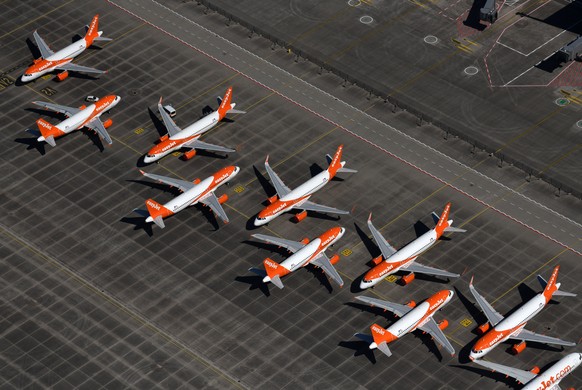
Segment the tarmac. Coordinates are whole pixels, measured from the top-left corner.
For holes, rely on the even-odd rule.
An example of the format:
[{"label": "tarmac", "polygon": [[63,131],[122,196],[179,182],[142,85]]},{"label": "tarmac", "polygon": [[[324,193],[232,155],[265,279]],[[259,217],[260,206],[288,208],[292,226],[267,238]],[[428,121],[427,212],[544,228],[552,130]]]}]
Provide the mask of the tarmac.
[{"label": "tarmac", "polygon": [[[0,35],[0,44],[6,54],[0,60],[0,72],[11,84],[0,90],[0,111],[3,118],[1,170],[2,239],[0,373],[4,388],[302,388],[378,388],[459,389],[506,388],[516,383],[467,363],[467,353],[477,337],[473,329],[486,320],[475,307],[467,285],[474,274],[476,288],[504,315],[537,290],[536,273],[547,277],[555,265],[560,263],[562,289],[576,292],[581,273],[579,203],[565,197],[544,201],[535,182],[527,183],[512,169],[498,169],[488,176],[409,137],[404,131],[377,121],[361,109],[322,91],[267,61],[257,57],[155,2],[92,2],[68,1],[47,1],[36,7],[0,4],[6,33]],[[454,223],[469,232],[453,235],[419,258],[420,263],[464,274],[452,281],[420,277],[404,288],[389,279],[370,291],[358,292],[359,279],[378,252],[369,239],[366,224],[369,212],[389,242],[398,248],[411,241],[424,226],[432,227],[431,211],[439,212],[451,200]],[[434,317],[450,321],[445,332],[458,352],[455,358],[442,353],[424,334],[408,335],[392,345],[392,358],[369,352],[352,334],[367,331],[375,321],[386,327],[394,317],[354,303],[354,296],[364,294],[396,302],[420,301],[443,287],[455,290],[456,298]],[[176,123],[183,128],[194,121],[232,84],[234,103],[248,114],[232,116],[201,140],[238,149],[228,156],[201,152],[189,162],[169,155],[158,164],[143,166],[141,158],[163,132],[155,108],[160,95],[177,109]],[[311,215],[298,225],[290,221],[292,214],[285,214],[261,229],[251,229],[251,221],[272,191],[263,167],[265,157],[289,187],[296,187],[326,165],[324,156],[342,143],[347,166],[360,171],[334,180],[312,198],[315,202],[352,211],[350,216]],[[286,254],[249,238],[255,232],[292,239],[313,238],[338,223],[348,231],[328,254],[341,254],[337,268],[347,284],[340,290],[316,269],[306,268],[284,278],[284,290],[262,285],[247,268],[260,267],[265,256],[281,262]],[[143,179],[137,169],[187,180],[205,177],[231,163],[243,168],[232,183],[217,190],[230,196],[224,207],[231,221],[226,226],[203,207],[192,207],[166,220],[166,229],[145,225],[133,208],[144,208],[147,197],[164,203],[177,192]],[[100,13],[100,30],[114,41],[89,50],[74,62],[110,71],[99,78],[72,75],[61,84],[48,77],[23,86],[15,82],[32,58],[26,40],[35,28],[54,50],[66,45],[96,13]],[[93,134],[77,132],[56,140],[56,147],[38,145],[25,131],[41,116],[56,125],[58,117],[31,109],[33,99],[79,107],[87,94],[102,96],[113,92],[123,99],[111,113],[113,146],[104,148]],[[582,316],[578,299],[561,298],[530,321],[526,328],[576,342],[581,337],[576,326]],[[547,366],[577,348],[564,349],[532,344],[516,358],[506,352],[507,344],[489,353],[490,360],[524,369]],[[575,371],[562,383],[568,387],[580,382],[582,373]]]}]

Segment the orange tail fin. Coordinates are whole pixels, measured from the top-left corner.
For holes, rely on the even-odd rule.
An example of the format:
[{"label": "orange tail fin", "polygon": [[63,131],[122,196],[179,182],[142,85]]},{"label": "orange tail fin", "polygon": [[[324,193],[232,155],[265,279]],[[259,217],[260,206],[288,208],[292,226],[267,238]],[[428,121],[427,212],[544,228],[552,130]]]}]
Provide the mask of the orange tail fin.
[{"label": "orange tail fin", "polygon": [[85,37],[88,42],[89,46],[92,43],[95,38],[99,37],[98,26],[98,22],[99,16],[98,14],[93,17],[93,18],[91,22],[88,27]]},{"label": "orange tail fin", "polygon": [[163,218],[165,218],[173,214],[171,210],[168,209],[161,204],[150,198],[145,203],[148,211],[151,217],[154,219],[160,216]]},{"label": "orange tail fin", "polygon": [[450,215],[451,202],[450,202],[448,203],[447,203],[443,211],[435,228],[436,231],[439,236],[443,234],[444,230],[450,225],[448,225],[449,213]]},{"label": "orange tail fin", "polygon": [[377,324],[373,324],[370,328],[374,342],[377,344],[379,344],[383,342],[389,342],[390,336],[389,338],[390,333],[385,329],[381,326]]},{"label": "orange tail fin", "polygon": [[340,168],[342,168],[341,162],[343,147],[343,145],[340,145],[336,151],[336,152],[328,168],[328,172],[329,171],[331,176],[334,177],[337,172]]},{"label": "orange tail fin", "polygon": [[231,104],[232,96],[232,87],[229,87],[226,92],[224,96],[218,109],[219,114],[222,119],[231,108],[232,108]]},{"label": "orange tail fin", "polygon": [[559,284],[557,284],[557,279],[560,266],[559,265],[554,268],[554,269],[552,274],[548,281],[546,286],[543,292],[543,294],[547,302],[551,299],[553,294],[558,290]]},{"label": "orange tail fin", "polygon": [[289,270],[282,266],[280,264],[269,258],[266,258],[263,263],[264,265],[265,270],[267,274],[270,278],[275,278],[273,277],[277,276],[281,277],[289,273]]},{"label": "orange tail fin", "polygon": [[64,132],[44,119],[40,118],[36,122],[40,132],[45,141],[49,142],[54,142],[54,138],[56,138],[65,134]]}]

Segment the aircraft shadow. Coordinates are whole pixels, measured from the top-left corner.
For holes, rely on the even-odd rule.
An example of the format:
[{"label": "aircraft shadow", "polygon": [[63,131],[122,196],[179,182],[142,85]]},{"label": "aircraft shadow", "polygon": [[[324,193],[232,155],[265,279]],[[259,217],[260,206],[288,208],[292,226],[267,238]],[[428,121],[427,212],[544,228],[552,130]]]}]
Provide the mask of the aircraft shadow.
[{"label": "aircraft shadow", "polygon": [[267,283],[263,283],[261,276],[257,275],[251,275],[247,276],[237,276],[234,280],[238,282],[244,283],[249,285],[249,292],[257,289],[263,293],[265,297],[270,297],[270,292],[269,287]]},{"label": "aircraft shadow", "polygon": [[353,350],[354,352],[353,356],[356,357],[363,355],[373,364],[376,364],[376,360],[375,356],[374,351],[369,349],[369,344],[362,340],[353,340],[349,341],[339,341],[338,346],[349,349]]},{"label": "aircraft shadow", "polygon": [[516,380],[510,377],[506,377],[504,374],[497,372],[493,372],[488,369],[474,366],[466,365],[450,365],[450,367],[460,368],[477,374],[482,377],[486,377],[491,379],[497,382],[500,382],[512,389],[518,389],[522,387],[522,385],[519,385]]},{"label": "aircraft shadow", "polygon": [[39,142],[36,138],[17,138],[13,141],[22,144],[27,145],[27,146],[26,150],[30,150],[34,149],[38,151],[40,155],[45,155],[46,153],[45,145],[47,145],[43,142]]},{"label": "aircraft shadow", "polygon": [[146,223],[145,221],[145,217],[142,216],[138,217],[124,217],[120,219],[120,222],[126,223],[127,224],[134,225],[134,231],[141,230],[142,230],[150,237],[154,236],[153,235],[153,227],[151,223]]},{"label": "aircraft shadow", "polygon": [[63,114],[50,110],[42,108],[30,107],[28,107],[23,110],[34,113],[38,115],[47,116],[51,118],[58,119],[62,121],[66,118]]},{"label": "aircraft shadow", "polygon": [[[150,118],[160,137],[161,137],[167,134],[167,130],[162,120],[160,120],[153,110],[149,107],[148,108],[148,113]],[[159,143],[159,139],[158,138],[155,143]]]},{"label": "aircraft shadow", "polygon": [[162,183],[147,180],[135,179],[128,179],[125,181],[135,183],[147,186],[151,188],[159,190],[166,193],[169,193],[175,196],[178,196],[182,193],[178,188],[174,187],[170,187],[169,185]]},{"label": "aircraft shadow", "polygon": [[487,26],[481,23],[480,16],[480,10],[485,4],[487,0],[475,0],[472,5],[471,9],[470,9],[466,19],[463,23],[466,26],[470,27],[479,31],[483,31]]},{"label": "aircraft shadow", "polygon": [[34,59],[40,58],[41,56],[40,50],[38,48],[31,38],[26,38],[26,43]]},{"label": "aircraft shadow", "polygon": [[[266,177],[257,169],[255,165],[253,165],[253,170],[267,197],[267,198],[276,195],[276,191],[274,187]],[[266,206],[269,203],[266,201],[262,203]]]},{"label": "aircraft shadow", "polygon": [[257,249],[261,249],[266,250],[272,253],[276,253],[284,257],[287,257],[292,253],[286,249],[282,247],[278,247],[277,245],[271,244],[265,242],[259,241],[253,241],[249,240],[245,240],[241,243],[256,247]]}]

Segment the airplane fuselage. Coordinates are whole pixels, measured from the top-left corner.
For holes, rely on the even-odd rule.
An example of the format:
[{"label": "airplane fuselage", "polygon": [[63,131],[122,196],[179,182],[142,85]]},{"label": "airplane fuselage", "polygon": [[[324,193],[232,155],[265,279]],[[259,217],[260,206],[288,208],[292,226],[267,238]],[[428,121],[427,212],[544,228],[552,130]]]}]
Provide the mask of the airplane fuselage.
[{"label": "airplane fuselage", "polygon": [[[452,299],[454,292],[450,290],[442,290],[432,296],[412,309],[384,331],[389,332],[386,336],[387,343],[388,343],[397,339],[404,335],[413,331],[427,323],[434,314],[437,311],[445,305]],[[373,349],[377,347],[375,342],[370,345],[370,349]]]},{"label": "airplane fuselage", "polygon": [[39,60],[33,65],[27,69],[21,79],[24,82],[31,81],[55,70],[55,68],[72,61],[77,56],[83,52],[89,45],[85,37],[76,41],[64,48],[56,52],[51,56]]},{"label": "airplane fuselage", "polygon": [[563,378],[569,374],[582,363],[582,353],[571,353],[560,360],[546,370],[541,374],[534,378],[525,385],[522,390],[550,390],[554,388],[554,386],[558,385]]},{"label": "airplane fuselage", "polygon": [[280,215],[294,208],[298,208],[312,196],[316,192],[325,186],[330,181],[331,176],[328,170],[326,170],[316,175],[290,192],[262,210],[254,221],[254,226],[261,226],[271,221]]},{"label": "airplane fuselage", "polygon": [[150,150],[144,158],[144,163],[149,163],[154,162],[171,153],[183,147],[187,143],[199,138],[201,135],[215,127],[222,119],[218,111],[214,111],[214,112],[202,118],[194,123],[183,129],[181,131],[156,145]]},{"label": "airplane fuselage", "polygon": [[399,250],[369,271],[365,274],[360,285],[361,289],[372,287],[388,276],[402,269],[404,269],[416,259],[420,255],[435,245],[438,241],[438,236],[436,230],[432,229]]},{"label": "airplane fuselage", "polygon": [[499,344],[507,340],[510,336],[518,334],[525,326],[527,322],[543,309],[547,303],[546,299],[541,292],[527,302],[510,315],[502,320],[492,329],[480,338],[475,344],[470,353],[470,357],[472,360],[481,358],[494,348]]},{"label": "airplane fuselage", "polygon": [[[63,133],[67,134],[75,130],[81,129],[89,122],[95,118],[99,117],[104,113],[116,106],[121,99],[120,96],[112,95],[105,96],[97,102],[88,106],[55,126],[58,129]],[[46,139],[41,135],[37,140],[40,142]]]}]

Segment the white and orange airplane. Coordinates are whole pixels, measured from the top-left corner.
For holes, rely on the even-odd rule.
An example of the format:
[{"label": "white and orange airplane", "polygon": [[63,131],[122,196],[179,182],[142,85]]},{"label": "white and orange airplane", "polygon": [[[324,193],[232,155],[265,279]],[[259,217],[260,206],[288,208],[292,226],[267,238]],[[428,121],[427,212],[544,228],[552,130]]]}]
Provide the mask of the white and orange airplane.
[{"label": "white and orange airplane", "polygon": [[430,334],[436,342],[446,349],[452,355],[456,354],[454,349],[442,331],[448,326],[448,321],[444,320],[438,323],[433,319],[433,315],[452,299],[454,292],[450,290],[441,290],[418,305],[411,301],[405,305],[389,302],[374,298],[362,296],[355,297],[359,300],[375,307],[379,307],[384,309],[390,311],[400,317],[396,322],[386,329],[377,324],[371,325],[372,336],[356,332],[355,336],[367,342],[370,342],[369,349],[378,349],[387,356],[392,356],[388,344],[398,339],[404,335],[418,329]]},{"label": "white and orange airplane", "polygon": [[[560,283],[557,283],[557,279],[559,266],[555,266],[548,283],[538,274],[538,279],[544,290],[535,296],[510,315],[505,318],[494,309],[476,290],[473,285],[473,277],[469,286],[471,292],[487,318],[489,322],[479,326],[478,330],[483,336],[476,342],[471,351],[469,356],[471,360],[481,359],[490,351],[499,344],[509,339],[520,340],[520,343],[513,346],[513,353],[520,353],[525,347],[527,341],[567,346],[574,346],[576,343],[538,334],[528,330],[524,329],[527,322],[543,309],[554,295],[559,296],[577,296],[569,292],[559,291]],[[493,325],[493,329],[489,328]]]},{"label": "white and orange airplane", "polygon": [[307,217],[307,211],[313,211],[321,213],[349,214],[349,212],[311,202],[309,199],[314,193],[325,186],[338,172],[353,173],[357,172],[356,170],[344,168],[345,162],[341,160],[343,145],[340,145],[337,150],[333,158],[329,155],[326,156],[329,164],[329,167],[293,190],[286,186],[278,176],[271,168],[268,161],[269,157],[268,155],[265,162],[266,170],[278,194],[268,199],[269,205],[259,212],[253,224],[258,227],[268,223],[283,213],[294,209],[303,210],[294,216],[297,223]]},{"label": "white and orange airplane", "polygon": [[559,384],[562,380],[582,363],[582,353],[572,353],[567,355],[551,366],[541,374],[539,367],[535,366],[529,371],[522,370],[482,360],[477,360],[474,362],[493,371],[496,371],[516,379],[520,383],[524,385],[521,390],[560,390]]},{"label": "white and orange airplane", "polygon": [[53,125],[47,121],[41,118],[36,122],[40,131],[41,135],[37,140],[40,142],[44,141],[53,147],[56,146],[55,138],[57,138],[84,127],[94,130],[104,141],[110,145],[112,144],[112,140],[106,129],[110,127],[113,123],[110,118],[104,122],[100,121],[100,116],[117,105],[121,99],[118,95],[107,95],[95,103],[88,106],[83,105],[78,108],[65,106],[46,102],[36,101],[32,103],[45,109],[57,112],[65,115],[68,118],[57,125]]},{"label": "white and orange airplane", "polygon": [[151,148],[144,158],[144,163],[152,163],[173,152],[180,149],[189,149],[183,154],[187,161],[196,155],[196,149],[200,149],[227,153],[236,151],[233,149],[224,147],[203,142],[199,140],[200,136],[207,132],[217,125],[227,114],[243,114],[247,112],[234,109],[236,103],[231,103],[233,87],[229,87],[223,99],[218,98],[219,106],[217,110],[197,121],[184,129],[179,128],[162,105],[162,98],[159,99],[158,108],[168,133],[160,138],[158,144]]},{"label": "white and orange airplane", "polygon": [[22,82],[27,82],[38,78],[45,74],[57,70],[62,72],[57,75],[58,79],[62,81],[68,76],[68,71],[101,74],[107,72],[100,70],[71,63],[72,60],[90,46],[96,41],[109,41],[112,39],[102,37],[102,31],[98,31],[98,21],[99,15],[95,15],[87,29],[85,36],[81,39],[54,53],[35,30],[33,36],[41,54],[40,58],[34,60],[33,65],[27,68],[21,78]]},{"label": "white and orange airplane", "polygon": [[269,258],[264,259],[264,264],[265,270],[254,268],[248,270],[264,276],[263,281],[265,283],[271,282],[280,289],[284,287],[281,281],[281,277],[291,273],[304,266],[312,264],[320,268],[341,287],[344,285],[343,280],[333,266],[340,260],[339,255],[334,255],[330,260],[325,253],[325,250],[339,240],[345,232],[344,228],[338,226],[330,229],[311,241],[306,237],[300,242],[259,234],[253,234],[252,237],[265,242],[285,248],[293,254],[280,264]]},{"label": "white and orange airplane", "polygon": [[[143,175],[152,179],[168,185],[180,189],[183,193],[164,205],[158,203],[152,199],[148,199],[145,203],[149,214],[144,222],[149,223],[153,222],[161,228],[165,227],[163,219],[175,214],[184,209],[197,203],[201,203],[211,208],[214,213],[222,219],[224,223],[228,223],[229,219],[221,205],[228,200],[228,195],[224,194],[221,197],[217,198],[214,192],[219,187],[228,182],[239,173],[240,168],[236,166],[227,166],[204,180],[196,179],[192,182],[172,178],[159,175],[151,174],[146,173],[140,170]],[[142,210],[133,210],[139,212]]]},{"label": "white and orange airplane", "polygon": [[417,257],[435,245],[440,237],[446,232],[466,232],[466,230],[452,227],[453,220],[448,220],[450,211],[451,203],[449,202],[445,207],[440,217],[435,212],[431,213],[436,224],[435,228],[430,230],[417,238],[399,250],[392,247],[375,227],[372,223],[370,214],[367,224],[377,244],[381,251],[382,255],[372,260],[375,266],[364,275],[360,284],[360,289],[364,289],[372,287],[388,276],[398,271],[407,271],[411,273],[402,278],[403,282],[408,283],[414,279],[414,273],[418,273],[448,277],[459,277],[460,275],[415,263]]}]

